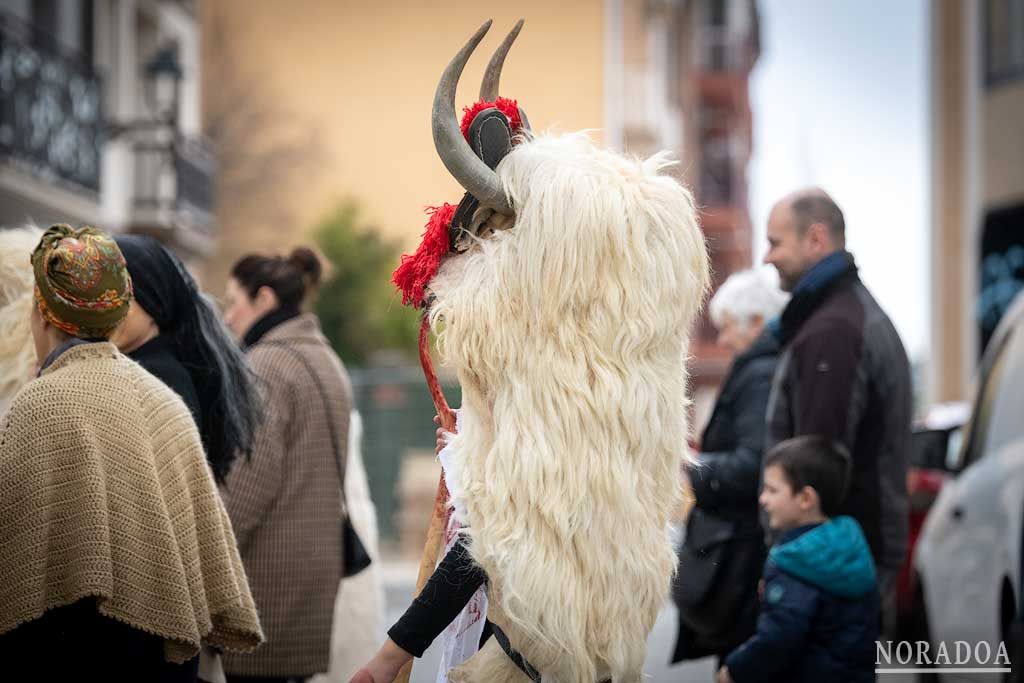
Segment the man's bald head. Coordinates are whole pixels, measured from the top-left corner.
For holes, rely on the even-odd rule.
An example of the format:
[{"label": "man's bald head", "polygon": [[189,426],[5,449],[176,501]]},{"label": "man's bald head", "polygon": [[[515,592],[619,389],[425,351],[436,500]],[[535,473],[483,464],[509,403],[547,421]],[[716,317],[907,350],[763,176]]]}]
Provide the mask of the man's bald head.
[{"label": "man's bald head", "polygon": [[803,274],[816,263],[829,254],[845,248],[845,224],[842,212],[832,198],[821,188],[807,188],[788,195],[775,204],[769,216],[767,230],[769,246],[764,262],[775,266],[779,273],[782,289],[792,291]]},{"label": "man's bald head", "polygon": [[828,193],[818,187],[810,187],[793,192],[778,202],[773,209],[773,213],[777,210],[789,212],[799,237],[804,237],[812,224],[823,224],[836,249],[845,248],[845,221],[842,211]]}]

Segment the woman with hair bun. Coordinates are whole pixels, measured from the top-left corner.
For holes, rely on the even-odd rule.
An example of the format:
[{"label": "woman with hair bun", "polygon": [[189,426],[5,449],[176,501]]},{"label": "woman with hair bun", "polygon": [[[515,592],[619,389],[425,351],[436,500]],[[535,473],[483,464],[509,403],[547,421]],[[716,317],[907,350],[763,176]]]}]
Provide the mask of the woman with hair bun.
[{"label": "woman with hair bun", "polygon": [[308,248],[297,248],[288,256],[246,255],[233,266],[227,286],[224,321],[241,342],[263,392],[266,420],[256,434],[252,458],[235,463],[223,493],[268,642],[252,655],[225,656],[224,663],[229,682],[301,680],[328,670],[333,608],[342,572],[343,483],[347,457],[352,392],[346,369],[323,335],[316,315],[301,310],[319,284],[325,268],[315,253]]},{"label": "woman with hair bun", "polygon": [[224,322],[246,348],[252,346],[272,328],[301,314],[303,305],[315,292],[325,269],[319,258],[310,248],[298,247],[287,257],[250,254],[242,258],[233,266],[227,286],[224,316]]}]

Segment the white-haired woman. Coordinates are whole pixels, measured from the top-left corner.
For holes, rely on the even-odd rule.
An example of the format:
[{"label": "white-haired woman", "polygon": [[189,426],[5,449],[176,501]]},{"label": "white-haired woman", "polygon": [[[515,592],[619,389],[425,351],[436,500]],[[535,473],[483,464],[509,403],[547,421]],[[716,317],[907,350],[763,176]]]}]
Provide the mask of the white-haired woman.
[{"label": "white-haired woman", "polygon": [[766,554],[758,514],[758,497],[767,403],[779,349],[773,334],[764,326],[784,308],[788,297],[779,289],[777,275],[765,268],[734,273],[718,290],[709,306],[710,317],[719,331],[719,343],[736,354],[702,438],[701,451],[688,472],[696,502],[687,523],[687,532],[680,554],[680,571],[673,588],[673,597],[679,609],[679,631],[673,662],[715,655],[721,658],[755,631],[757,611],[757,584]]}]

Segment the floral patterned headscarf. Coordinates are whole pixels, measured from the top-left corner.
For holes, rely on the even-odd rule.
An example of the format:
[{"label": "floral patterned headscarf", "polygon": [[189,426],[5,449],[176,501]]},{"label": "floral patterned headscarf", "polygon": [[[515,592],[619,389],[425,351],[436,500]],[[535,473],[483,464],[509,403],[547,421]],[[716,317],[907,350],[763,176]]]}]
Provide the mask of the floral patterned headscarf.
[{"label": "floral patterned headscarf", "polygon": [[46,320],[69,335],[84,339],[106,339],[127,314],[132,295],[132,286],[123,255],[112,238],[96,228],[86,226],[76,230],[65,224],[51,226],[43,235],[31,258],[35,281],[35,297],[41,313]]}]

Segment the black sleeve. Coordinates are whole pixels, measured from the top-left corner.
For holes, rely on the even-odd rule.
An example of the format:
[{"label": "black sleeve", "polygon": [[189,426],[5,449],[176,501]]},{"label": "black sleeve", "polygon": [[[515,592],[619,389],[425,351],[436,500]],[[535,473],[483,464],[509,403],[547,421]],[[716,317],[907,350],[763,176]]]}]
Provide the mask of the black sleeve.
[{"label": "black sleeve", "polygon": [[721,504],[740,504],[744,502],[756,503],[760,485],[762,455],[765,439],[767,405],[771,388],[774,365],[773,359],[766,362],[757,362],[747,369],[745,380],[737,388],[734,412],[733,429],[736,436],[735,448],[727,451],[699,453],[698,463],[688,466],[688,472],[698,503],[705,508],[712,508]]},{"label": "black sleeve", "polygon": [[389,636],[400,648],[419,658],[439,634],[455,619],[477,590],[487,580],[484,571],[473,562],[461,537],[442,560],[420,593],[403,615],[388,631]]}]

